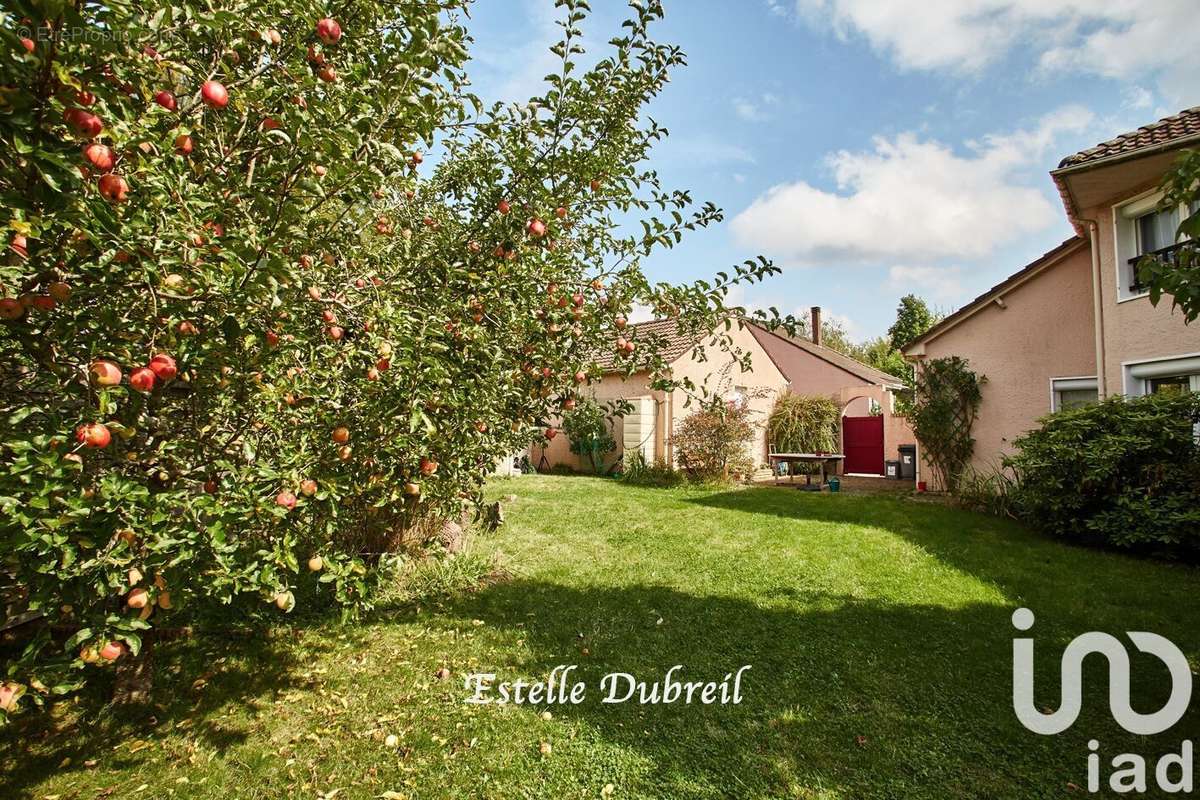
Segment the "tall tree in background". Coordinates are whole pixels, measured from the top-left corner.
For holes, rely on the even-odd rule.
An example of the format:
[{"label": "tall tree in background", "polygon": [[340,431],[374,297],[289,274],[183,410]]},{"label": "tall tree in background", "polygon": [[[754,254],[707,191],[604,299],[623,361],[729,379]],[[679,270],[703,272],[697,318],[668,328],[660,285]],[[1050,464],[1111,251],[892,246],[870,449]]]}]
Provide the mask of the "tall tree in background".
[{"label": "tall tree in background", "polygon": [[888,332],[893,350],[900,351],[906,345],[929,330],[939,319],[931,310],[922,298],[909,294],[901,298],[895,323],[889,328]]}]

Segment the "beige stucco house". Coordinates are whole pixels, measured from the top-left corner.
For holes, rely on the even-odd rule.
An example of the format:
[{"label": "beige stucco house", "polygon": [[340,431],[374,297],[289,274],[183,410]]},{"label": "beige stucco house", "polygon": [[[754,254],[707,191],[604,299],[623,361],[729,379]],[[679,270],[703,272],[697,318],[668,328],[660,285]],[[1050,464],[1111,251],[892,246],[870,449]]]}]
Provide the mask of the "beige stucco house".
[{"label": "beige stucco house", "polygon": [[[682,333],[673,320],[656,320],[634,325],[634,337],[662,336],[667,344],[663,354],[675,379],[689,378],[697,387],[748,403],[757,430],[749,452],[756,464],[765,464],[770,447],[764,424],[779,393],[824,394],[839,400],[847,415],[873,415],[881,418],[880,471],[884,452],[894,453],[898,445],[914,441],[902,418],[893,416],[894,391],[904,387],[901,380],[860,363],[819,343],[778,334],[749,322],[707,335],[693,336]],[[633,412],[615,420],[613,434],[618,448],[607,458],[610,464],[631,450],[639,450],[649,462],[675,463],[672,434],[678,424],[697,407],[683,388],[668,392],[651,388],[650,373],[643,371],[627,376],[610,363],[602,362],[604,377],[587,388],[599,402],[623,399],[633,405]],[[543,447],[535,445],[530,451],[531,462],[542,470],[560,463],[584,470],[584,459],[570,452],[567,437],[559,435]],[[715,335],[729,336],[734,349],[749,355],[751,368],[746,372],[715,342]],[[815,329],[819,330],[819,309],[813,309]]]},{"label": "beige stucco house", "polygon": [[997,467],[1017,436],[1037,426],[1039,418],[1052,411],[1114,395],[1135,395],[1186,388],[1200,392],[1200,324],[1188,326],[1166,297],[1155,307],[1136,279],[1134,264],[1141,255],[1156,251],[1168,256],[1177,245],[1176,230],[1186,209],[1159,209],[1159,186],[1166,171],[1184,148],[1200,146],[1200,110],[1198,106],[1068,157],[1051,173],[1076,235],[955,312],[905,348],[906,357],[918,363],[955,354],[968,360],[975,371],[988,377],[974,434],[976,442],[973,466],[984,471]]}]

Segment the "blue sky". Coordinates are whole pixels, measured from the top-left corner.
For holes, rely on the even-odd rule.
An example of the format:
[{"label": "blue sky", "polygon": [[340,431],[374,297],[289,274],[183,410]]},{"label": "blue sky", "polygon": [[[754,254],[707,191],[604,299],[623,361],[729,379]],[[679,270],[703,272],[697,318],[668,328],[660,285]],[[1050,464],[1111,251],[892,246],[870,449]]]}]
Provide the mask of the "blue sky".
[{"label": "blue sky", "polygon": [[[649,110],[672,134],[650,160],[669,187],[691,189],[697,201],[711,200],[726,211],[726,222],[646,261],[651,279],[686,282],[762,253],[785,271],[736,299],[750,306],[776,306],[783,313],[802,313],[819,304],[857,339],[880,334],[890,325],[899,296],[913,291],[944,311],[956,308],[1072,234],[1047,173],[1063,156],[1200,102],[1200,32],[1194,0],[670,0],[656,38],[683,46],[690,62]],[[530,96],[555,60],[546,50],[559,34],[552,0],[480,0],[471,11],[475,89],[486,98],[514,100]],[[584,26],[586,38],[597,47],[617,32],[626,6],[617,0],[592,0],[595,11]]]}]

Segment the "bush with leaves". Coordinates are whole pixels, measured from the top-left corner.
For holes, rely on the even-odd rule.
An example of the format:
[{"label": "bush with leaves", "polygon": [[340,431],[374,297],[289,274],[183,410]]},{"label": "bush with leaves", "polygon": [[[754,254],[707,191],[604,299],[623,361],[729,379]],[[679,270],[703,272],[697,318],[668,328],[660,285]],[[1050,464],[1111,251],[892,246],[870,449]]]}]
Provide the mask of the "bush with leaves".
[{"label": "bush with leaves", "polygon": [[767,426],[767,436],[777,452],[833,453],[839,451],[841,411],[838,403],[829,396],[784,393],[778,397],[768,417]]},{"label": "bush with leaves", "polygon": [[1018,477],[1014,501],[1020,515],[1034,526],[1058,536],[1124,548],[1195,557],[1200,554],[1200,447],[1195,436],[1200,424],[1200,393],[1156,394],[1129,399],[1118,395],[1103,402],[1053,414],[1043,419],[1041,427],[1015,440],[1019,452],[1005,461]]},{"label": "bush with leaves", "polygon": [[[665,131],[643,115],[684,54],[649,37],[661,3],[635,5],[620,39],[587,71],[578,66],[586,2],[561,1],[559,67],[531,103],[485,107],[464,89],[467,38],[458,1],[342,2],[331,20],[325,6],[301,0],[40,5],[19,0],[0,13],[0,85],[0,186],[10,255],[0,267],[0,532],[7,608],[41,615],[44,622],[7,675],[39,703],[138,649],[151,625],[188,601],[244,599],[290,611],[301,574],[312,569],[332,600],[353,611],[367,601],[378,567],[417,520],[459,516],[464,503],[476,503],[491,464],[546,434],[566,401],[600,373],[595,354],[614,349],[624,371],[650,370],[661,388],[674,388],[657,340],[621,329],[634,303],[650,305],[698,331],[743,312],[724,308],[729,287],[774,273],[762,259],[693,286],[650,285],[640,266],[646,254],[722,217],[711,204],[689,213],[689,195],[665,190],[641,164]],[[614,221],[665,208],[632,234]],[[436,146],[442,154],[432,169],[422,154]]]},{"label": "bush with leaves", "polygon": [[573,401],[571,407],[563,411],[562,427],[569,440],[569,448],[572,453],[588,457],[593,473],[599,474],[603,471],[605,456],[616,448],[616,442],[612,435],[612,418],[600,404],[591,397],[583,397]]},{"label": "bush with leaves", "polygon": [[674,454],[679,467],[692,481],[728,481],[732,475],[749,475],[755,466],[747,447],[755,433],[748,406],[744,403],[716,398],[704,404],[679,423],[672,437]]},{"label": "bush with leaves", "polygon": [[620,476],[621,480],[631,485],[663,488],[676,486],[685,481],[685,476],[661,459],[652,463],[648,461],[643,453],[638,450],[625,452],[622,459]]},{"label": "bush with leaves", "polygon": [[954,491],[973,454],[975,441],[971,432],[982,399],[981,388],[987,379],[971,371],[967,360],[955,356],[923,362],[915,374],[912,407],[907,415],[921,447],[923,459],[930,467],[937,482],[947,491]]}]

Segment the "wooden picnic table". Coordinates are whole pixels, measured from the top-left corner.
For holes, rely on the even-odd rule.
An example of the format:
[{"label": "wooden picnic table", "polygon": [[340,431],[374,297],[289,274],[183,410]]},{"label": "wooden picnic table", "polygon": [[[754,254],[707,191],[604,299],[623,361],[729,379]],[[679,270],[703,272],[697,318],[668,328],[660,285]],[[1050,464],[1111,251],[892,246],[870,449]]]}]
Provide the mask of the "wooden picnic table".
[{"label": "wooden picnic table", "polygon": [[[775,477],[775,482],[778,483],[778,471],[774,465],[779,462],[786,463],[815,463],[819,465],[820,477],[819,488],[826,484],[826,468],[830,465],[836,475],[837,464],[845,459],[845,454],[807,453],[770,453],[769,458]],[[789,465],[789,482],[794,484],[794,474]],[[805,486],[811,486],[811,473],[807,473]]]}]

